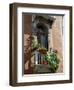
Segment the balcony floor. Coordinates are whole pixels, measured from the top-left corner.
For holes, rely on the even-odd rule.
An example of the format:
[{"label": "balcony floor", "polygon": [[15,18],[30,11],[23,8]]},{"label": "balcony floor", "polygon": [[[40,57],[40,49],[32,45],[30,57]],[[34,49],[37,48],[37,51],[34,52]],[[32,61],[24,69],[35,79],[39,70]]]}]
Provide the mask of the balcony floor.
[{"label": "balcony floor", "polygon": [[49,73],[51,73],[51,71],[48,65],[41,64],[37,64],[36,66],[35,64],[34,73],[36,74]]}]

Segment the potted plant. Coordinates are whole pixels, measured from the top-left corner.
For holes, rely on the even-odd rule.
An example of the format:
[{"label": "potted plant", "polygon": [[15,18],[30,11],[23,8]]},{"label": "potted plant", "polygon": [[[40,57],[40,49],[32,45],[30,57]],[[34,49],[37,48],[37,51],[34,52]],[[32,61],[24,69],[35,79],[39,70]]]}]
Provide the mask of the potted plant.
[{"label": "potted plant", "polygon": [[43,47],[41,47],[37,50],[42,54],[47,54],[47,49]]},{"label": "potted plant", "polygon": [[56,72],[59,66],[59,60],[56,53],[55,52],[51,52],[49,53],[48,51],[46,55],[44,55],[44,61],[47,61],[50,69],[52,73],[53,72]]}]

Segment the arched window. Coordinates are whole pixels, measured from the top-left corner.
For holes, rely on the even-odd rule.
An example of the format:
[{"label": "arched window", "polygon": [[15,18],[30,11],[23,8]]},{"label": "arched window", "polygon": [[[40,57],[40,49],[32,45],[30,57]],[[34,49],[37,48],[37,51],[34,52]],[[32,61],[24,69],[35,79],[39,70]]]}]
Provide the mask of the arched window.
[{"label": "arched window", "polygon": [[43,47],[47,49],[48,51],[48,28],[42,23],[38,23],[37,26],[37,35],[38,43],[40,43],[41,47]]}]

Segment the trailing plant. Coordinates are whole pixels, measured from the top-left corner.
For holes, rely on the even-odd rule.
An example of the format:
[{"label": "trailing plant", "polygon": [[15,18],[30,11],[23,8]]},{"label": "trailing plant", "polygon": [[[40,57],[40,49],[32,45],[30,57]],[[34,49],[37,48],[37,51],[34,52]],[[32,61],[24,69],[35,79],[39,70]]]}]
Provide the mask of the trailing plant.
[{"label": "trailing plant", "polygon": [[49,53],[48,51],[46,55],[44,55],[44,60],[48,61],[48,64],[50,68],[51,72],[56,72],[56,71],[58,68],[59,64],[59,60],[56,53],[52,52]]},{"label": "trailing plant", "polygon": [[32,40],[32,48],[36,48],[36,49],[40,47],[40,44],[38,43],[34,40]]}]

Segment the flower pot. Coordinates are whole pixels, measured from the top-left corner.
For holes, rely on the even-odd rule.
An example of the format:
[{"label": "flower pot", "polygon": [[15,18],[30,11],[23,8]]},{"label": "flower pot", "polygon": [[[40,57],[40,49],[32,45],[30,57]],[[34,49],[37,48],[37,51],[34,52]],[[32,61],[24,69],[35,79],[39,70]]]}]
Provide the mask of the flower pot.
[{"label": "flower pot", "polygon": [[49,63],[47,61],[43,61],[43,64],[47,65]]}]

